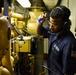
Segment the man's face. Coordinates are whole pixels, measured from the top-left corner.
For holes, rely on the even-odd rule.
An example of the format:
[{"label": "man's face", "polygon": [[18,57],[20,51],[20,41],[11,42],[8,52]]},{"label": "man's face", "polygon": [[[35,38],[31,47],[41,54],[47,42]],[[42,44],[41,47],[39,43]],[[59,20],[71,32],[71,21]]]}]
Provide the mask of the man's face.
[{"label": "man's face", "polygon": [[61,23],[62,19],[60,18],[54,18],[50,17],[50,22],[49,20],[50,28],[51,32],[54,33],[59,33],[57,32],[61,31],[62,28]]}]

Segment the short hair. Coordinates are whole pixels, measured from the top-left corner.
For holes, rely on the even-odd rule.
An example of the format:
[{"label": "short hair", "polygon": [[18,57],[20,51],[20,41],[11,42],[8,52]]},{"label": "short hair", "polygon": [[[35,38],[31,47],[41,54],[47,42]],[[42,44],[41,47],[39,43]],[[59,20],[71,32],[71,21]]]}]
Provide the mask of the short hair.
[{"label": "short hair", "polygon": [[53,8],[50,14],[50,17],[55,18],[61,18],[63,22],[64,21],[67,21],[68,20],[70,15],[71,15],[71,11],[65,6],[58,6],[54,8]]}]

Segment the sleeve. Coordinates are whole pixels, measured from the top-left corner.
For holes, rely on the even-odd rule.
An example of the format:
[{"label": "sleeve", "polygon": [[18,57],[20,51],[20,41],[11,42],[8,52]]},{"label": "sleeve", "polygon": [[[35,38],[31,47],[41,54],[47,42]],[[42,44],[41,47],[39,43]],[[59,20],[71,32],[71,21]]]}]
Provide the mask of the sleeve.
[{"label": "sleeve", "polygon": [[43,24],[44,20],[43,20],[38,23],[37,32],[38,35],[41,35],[45,38],[49,38],[50,36],[50,30],[49,26],[43,26]]},{"label": "sleeve", "polygon": [[41,36],[42,34],[44,38],[49,38],[51,34],[49,27],[50,26],[43,26],[41,29]]},{"label": "sleeve", "polygon": [[65,44],[63,51],[63,55],[62,59],[63,63],[63,73],[67,74],[71,74],[75,73],[75,69],[76,71],[75,66],[75,60],[72,56],[71,58],[71,52],[76,49],[75,44],[73,43],[69,44],[68,42],[67,44]]}]

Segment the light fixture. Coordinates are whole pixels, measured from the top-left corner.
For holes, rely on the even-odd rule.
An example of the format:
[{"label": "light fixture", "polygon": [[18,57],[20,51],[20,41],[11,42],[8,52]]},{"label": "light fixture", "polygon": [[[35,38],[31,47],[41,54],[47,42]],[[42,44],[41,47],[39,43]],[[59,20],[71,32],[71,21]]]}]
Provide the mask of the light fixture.
[{"label": "light fixture", "polygon": [[17,1],[22,7],[26,8],[31,6],[31,4],[29,0],[17,0]]}]

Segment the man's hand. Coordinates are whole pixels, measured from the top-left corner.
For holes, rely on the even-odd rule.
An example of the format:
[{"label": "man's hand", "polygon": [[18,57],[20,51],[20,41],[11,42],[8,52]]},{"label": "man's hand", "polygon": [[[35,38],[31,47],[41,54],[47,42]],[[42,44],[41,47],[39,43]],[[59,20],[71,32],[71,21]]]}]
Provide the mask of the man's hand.
[{"label": "man's hand", "polygon": [[47,13],[43,13],[45,14],[42,14],[38,17],[37,22],[40,23],[41,21],[45,21]]}]

